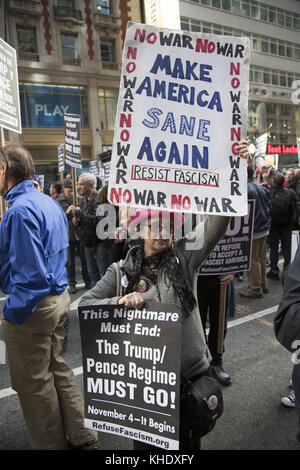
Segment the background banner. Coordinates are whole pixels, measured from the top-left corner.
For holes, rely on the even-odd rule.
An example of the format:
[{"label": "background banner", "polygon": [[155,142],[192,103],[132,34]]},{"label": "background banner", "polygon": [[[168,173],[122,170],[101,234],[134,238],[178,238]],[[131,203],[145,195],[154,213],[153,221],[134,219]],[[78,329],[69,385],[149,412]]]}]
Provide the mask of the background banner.
[{"label": "background banner", "polygon": [[112,204],[139,207],[150,207],[168,210],[232,216],[245,215],[247,211],[247,186],[246,161],[235,155],[236,143],[246,137],[248,103],[250,43],[248,38],[224,36],[162,29],[142,24],[128,23],[124,52],[109,184],[109,199]]},{"label": "background banner", "polygon": [[127,309],[121,305],[96,305],[78,308],[82,344],[85,411],[85,427],[95,430],[115,434],[170,450],[179,448],[179,411],[180,389],[181,312],[178,306],[166,304],[152,304],[140,310]]},{"label": "background banner", "polygon": [[249,271],[251,263],[252,244],[254,220],[255,200],[248,200],[248,215],[243,217],[232,218],[225,236],[216,246],[207,259],[203,263],[199,272],[199,275],[219,275],[244,271]]}]

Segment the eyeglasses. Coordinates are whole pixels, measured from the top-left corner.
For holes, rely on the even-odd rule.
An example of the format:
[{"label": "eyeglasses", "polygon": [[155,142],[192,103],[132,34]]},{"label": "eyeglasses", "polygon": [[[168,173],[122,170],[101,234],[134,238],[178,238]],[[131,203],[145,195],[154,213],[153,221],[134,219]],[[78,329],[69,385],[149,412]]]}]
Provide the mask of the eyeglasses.
[{"label": "eyeglasses", "polygon": [[171,220],[171,223],[164,223],[166,224],[156,221],[158,222],[153,222],[147,226],[154,238],[159,238],[159,235],[163,235],[163,237],[171,238],[173,236],[174,232],[174,226]]}]

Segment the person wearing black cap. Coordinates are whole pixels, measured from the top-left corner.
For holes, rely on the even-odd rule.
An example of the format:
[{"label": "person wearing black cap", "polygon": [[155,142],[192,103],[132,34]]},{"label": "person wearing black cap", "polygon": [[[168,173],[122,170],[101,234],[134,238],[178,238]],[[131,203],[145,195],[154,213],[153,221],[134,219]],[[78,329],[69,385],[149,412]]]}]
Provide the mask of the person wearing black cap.
[{"label": "person wearing black cap", "polygon": [[75,255],[76,251],[80,253],[81,264],[82,270],[82,275],[86,288],[88,289],[91,287],[90,278],[88,274],[86,261],[84,253],[83,247],[80,246],[80,242],[78,237],[76,233],[76,227],[72,224],[73,212],[73,188],[71,179],[65,179],[63,186],[63,195],[58,198],[57,201],[60,205],[67,216],[69,229],[69,241],[68,260],[67,267],[69,286],[69,293],[76,293],[76,282],[75,259]]}]

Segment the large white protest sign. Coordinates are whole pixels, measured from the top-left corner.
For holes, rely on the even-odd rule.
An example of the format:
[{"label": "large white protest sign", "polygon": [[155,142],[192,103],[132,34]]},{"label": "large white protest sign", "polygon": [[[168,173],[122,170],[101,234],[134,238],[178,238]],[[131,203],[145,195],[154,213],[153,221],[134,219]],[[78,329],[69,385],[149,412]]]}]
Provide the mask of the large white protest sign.
[{"label": "large white protest sign", "polygon": [[247,185],[246,160],[237,156],[235,149],[237,142],[246,137],[250,39],[162,29],[142,24],[128,23],[123,56],[123,62],[109,185],[109,201],[116,205],[128,205],[134,207],[158,208],[167,210],[233,216],[247,214]]},{"label": "large white protest sign", "polygon": [[19,95],[18,74],[16,54],[15,50],[0,37],[0,126],[20,134],[22,131],[21,127],[20,108]]},{"label": "large white protest sign", "polygon": [[180,365],[181,349],[181,312],[178,306],[167,304],[153,304],[139,310],[118,305],[96,305],[78,308],[79,315],[82,349],[85,411],[85,427],[99,431],[114,434],[170,450],[179,448]]}]

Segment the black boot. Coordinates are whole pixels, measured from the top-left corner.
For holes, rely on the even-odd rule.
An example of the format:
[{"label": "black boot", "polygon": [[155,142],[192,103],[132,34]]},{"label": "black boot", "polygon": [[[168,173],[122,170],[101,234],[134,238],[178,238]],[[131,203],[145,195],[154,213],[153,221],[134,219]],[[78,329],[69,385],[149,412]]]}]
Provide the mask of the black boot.
[{"label": "black boot", "polygon": [[212,370],[213,372],[213,376],[217,379],[220,384],[225,385],[230,385],[231,383],[231,376],[224,369],[222,360],[214,361],[214,359],[211,363]]}]

